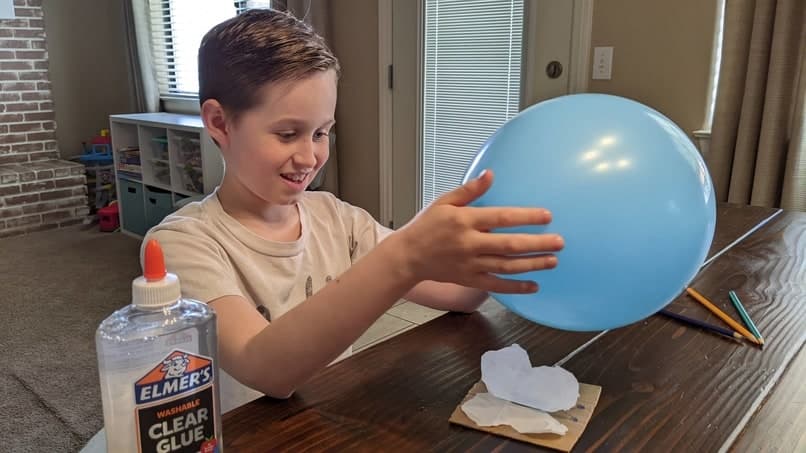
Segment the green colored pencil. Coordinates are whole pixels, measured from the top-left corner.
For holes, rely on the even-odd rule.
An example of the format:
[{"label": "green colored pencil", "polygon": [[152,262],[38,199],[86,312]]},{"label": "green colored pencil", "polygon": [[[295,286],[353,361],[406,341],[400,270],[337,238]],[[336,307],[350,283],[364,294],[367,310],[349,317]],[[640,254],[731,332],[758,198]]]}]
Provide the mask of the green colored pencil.
[{"label": "green colored pencil", "polygon": [[764,344],[764,340],[753,321],[749,316],[735,292],[732,289],[729,293],[729,296],[732,302],[745,324],[756,338],[758,339],[760,344],[763,345]]}]

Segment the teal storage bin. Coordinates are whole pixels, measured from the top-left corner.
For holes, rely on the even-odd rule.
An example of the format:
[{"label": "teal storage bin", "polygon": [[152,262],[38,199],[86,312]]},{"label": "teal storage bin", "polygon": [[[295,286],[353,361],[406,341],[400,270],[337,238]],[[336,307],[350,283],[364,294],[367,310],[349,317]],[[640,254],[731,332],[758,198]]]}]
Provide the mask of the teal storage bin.
[{"label": "teal storage bin", "polygon": [[132,181],[120,178],[120,200],[122,215],[123,229],[138,235],[145,235],[148,229],[146,221],[143,186],[140,182]]},{"label": "teal storage bin", "polygon": [[174,211],[171,192],[161,189],[149,186],[145,186],[145,219],[148,229],[158,224],[169,214]]}]

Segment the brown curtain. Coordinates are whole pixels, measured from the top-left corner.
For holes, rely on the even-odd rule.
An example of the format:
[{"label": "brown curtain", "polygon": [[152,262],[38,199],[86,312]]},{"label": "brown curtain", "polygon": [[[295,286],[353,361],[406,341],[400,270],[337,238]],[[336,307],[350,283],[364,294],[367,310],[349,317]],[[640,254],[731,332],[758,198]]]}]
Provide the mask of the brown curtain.
[{"label": "brown curtain", "polygon": [[806,49],[806,0],[726,0],[722,60],[712,130],[711,146],[707,159],[719,200],[737,203],[806,211],[806,138],[804,134],[804,99],[806,95],[806,70],[804,60]]},{"label": "brown curtain", "polygon": [[[274,0],[273,5],[276,9],[287,11],[312,26],[317,33],[324,38],[332,50],[333,46],[329,39],[331,35],[331,20],[329,0]],[[311,185],[312,190],[325,190],[339,196],[338,159],[337,146],[337,127],[330,134],[330,156],[326,165]]]},{"label": "brown curtain", "polygon": [[126,37],[127,55],[130,82],[132,89],[132,106],[135,112],[155,112],[160,111],[160,95],[156,77],[156,72],[149,42],[150,33],[149,14],[149,5],[148,0],[124,0],[123,4],[124,10],[124,21],[123,25]]}]

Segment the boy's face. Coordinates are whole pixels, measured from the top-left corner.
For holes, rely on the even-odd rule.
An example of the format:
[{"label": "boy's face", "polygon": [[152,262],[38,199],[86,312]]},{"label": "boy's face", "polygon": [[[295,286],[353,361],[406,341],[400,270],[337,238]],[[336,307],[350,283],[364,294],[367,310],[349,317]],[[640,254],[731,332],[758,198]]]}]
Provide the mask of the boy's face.
[{"label": "boy's face", "polygon": [[286,205],[295,203],[329,158],[329,132],[335,122],[334,118],[337,98],[337,77],[333,70],[316,73],[300,80],[271,83],[261,90],[261,103],[254,108],[241,114],[235,122],[227,121],[226,140],[219,140],[226,163],[228,175],[235,178],[243,189],[267,203]]}]

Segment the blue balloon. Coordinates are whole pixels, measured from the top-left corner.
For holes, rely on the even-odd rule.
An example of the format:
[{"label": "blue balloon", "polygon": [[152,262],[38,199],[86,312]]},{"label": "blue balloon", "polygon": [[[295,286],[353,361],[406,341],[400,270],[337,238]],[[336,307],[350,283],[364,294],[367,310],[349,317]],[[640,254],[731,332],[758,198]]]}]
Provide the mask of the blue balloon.
[{"label": "blue balloon", "polygon": [[596,331],[624,326],[651,316],[678,296],[696,275],[710,247],[715,230],[716,206],[713,184],[702,157],[687,135],[664,115],[640,103],[617,96],[598,94],[567,95],[536,104],[514,116],[486,141],[464,176],[466,181],[479,175],[485,168],[493,171],[495,177],[492,187],[471,205],[545,207],[554,214],[550,225],[503,228],[493,232],[557,233],[565,237],[565,249],[557,254],[559,262],[555,269],[505,277],[539,282],[540,292],[528,295],[492,294],[494,298],[522,317],[546,326],[571,331]]}]

